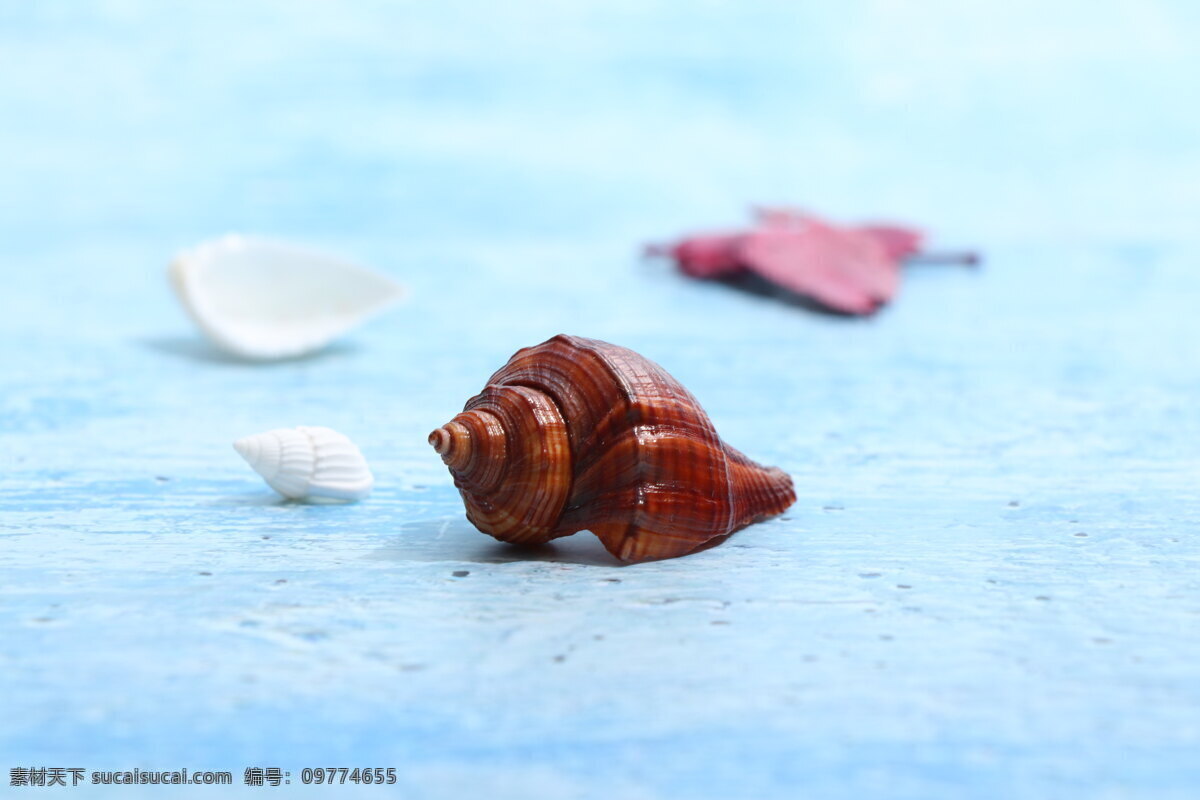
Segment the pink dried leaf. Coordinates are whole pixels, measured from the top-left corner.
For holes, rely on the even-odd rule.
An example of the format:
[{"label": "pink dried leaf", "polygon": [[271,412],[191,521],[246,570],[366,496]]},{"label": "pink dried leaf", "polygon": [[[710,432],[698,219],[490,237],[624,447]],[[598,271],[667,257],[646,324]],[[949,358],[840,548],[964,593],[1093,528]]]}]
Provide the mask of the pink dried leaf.
[{"label": "pink dried leaf", "polygon": [[797,294],[809,297],[829,308],[843,313],[859,315],[872,313],[894,296],[899,284],[898,265],[878,240],[860,231],[828,225],[810,218],[802,225],[770,225],[747,235],[741,246],[741,260],[746,268],[773,283]]},{"label": "pink dried leaf", "polygon": [[734,273],[740,270],[739,250],[745,235],[741,233],[713,233],[688,237],[672,245],[652,245],[646,248],[648,255],[664,255],[673,258],[683,273],[696,278],[711,278]]},{"label": "pink dried leaf", "polygon": [[767,207],[755,207],[752,212],[759,225],[767,227],[803,227],[811,224],[815,224],[860,232],[875,238],[892,258],[899,260],[918,254],[921,250],[925,234],[919,229],[892,223],[875,223],[857,226],[838,226],[828,222],[815,215],[790,207]]},{"label": "pink dried leaf", "polygon": [[757,207],[753,211],[758,227],[744,233],[709,234],[687,238],[669,247],[648,248],[648,252],[672,256],[684,273],[697,278],[731,277],[749,271],[782,288],[840,312],[850,314],[870,314],[893,298],[898,290],[901,261],[975,264],[979,258],[973,253],[928,253],[921,249],[925,235],[919,229],[887,223],[852,226],[835,225],[802,210],[786,207]]}]

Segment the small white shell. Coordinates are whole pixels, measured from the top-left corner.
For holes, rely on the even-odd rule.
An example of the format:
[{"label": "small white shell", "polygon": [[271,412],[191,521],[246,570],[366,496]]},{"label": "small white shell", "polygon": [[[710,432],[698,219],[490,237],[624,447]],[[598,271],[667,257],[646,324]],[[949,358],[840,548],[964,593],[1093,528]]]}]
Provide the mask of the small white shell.
[{"label": "small white shell", "polygon": [[277,429],[237,440],[232,446],[271,487],[286,497],[293,499],[307,499],[353,501],[367,496],[375,482],[366,461],[358,447],[345,436],[328,428],[300,426],[296,428]]},{"label": "small white shell", "polygon": [[403,290],[390,278],[302,247],[264,239],[232,235],[206,242],[179,254],[170,266],[171,283],[188,314],[218,347],[246,359],[264,360],[291,357],[315,351],[398,300]]}]

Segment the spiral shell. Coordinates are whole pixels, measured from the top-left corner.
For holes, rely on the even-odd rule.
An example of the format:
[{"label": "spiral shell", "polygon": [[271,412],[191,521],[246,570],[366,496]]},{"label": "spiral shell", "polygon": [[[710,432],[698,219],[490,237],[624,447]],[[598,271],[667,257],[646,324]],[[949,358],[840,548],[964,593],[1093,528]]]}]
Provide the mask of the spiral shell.
[{"label": "spiral shell", "polygon": [[358,500],[368,495],[373,485],[373,476],[359,448],[345,436],[329,428],[300,426],[296,428],[277,429],[237,440],[232,446],[275,491],[291,499],[350,501]]},{"label": "spiral shell", "polygon": [[536,544],[586,529],[594,532],[613,555],[627,562],[675,557],[690,553],[751,523],[782,512],[796,500],[791,478],[779,468],[762,466],[722,442],[697,400],[661,367],[629,349],[595,340],[562,335],[516,353],[455,418],[430,434],[429,441],[447,464],[464,501],[468,519],[480,530],[506,542]]}]

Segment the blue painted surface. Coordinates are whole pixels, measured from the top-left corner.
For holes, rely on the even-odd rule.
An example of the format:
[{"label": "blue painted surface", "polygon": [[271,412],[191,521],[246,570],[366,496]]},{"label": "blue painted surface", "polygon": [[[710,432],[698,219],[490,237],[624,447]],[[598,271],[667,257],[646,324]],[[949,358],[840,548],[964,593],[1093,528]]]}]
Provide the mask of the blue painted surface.
[{"label": "blue painted surface", "polygon": [[[364,797],[1188,798],[1200,795],[1200,590],[1197,324],[1200,184],[1199,18],[1193,3],[761,4],[626,2],[543,4],[31,3],[0,1],[0,434],[0,766],[232,770],[264,766],[396,766],[398,785],[358,789]],[[586,534],[536,554],[507,550],[473,530],[424,434],[451,415],[514,350],[562,331],[615,340],[660,361],[696,393],[730,443],[795,475],[800,499],[790,513],[687,559],[621,568]],[[677,276],[634,257],[639,242],[698,225],[735,222],[748,202],[799,201],[849,219],[884,214],[930,224],[945,244],[982,246],[985,270],[911,269],[898,304],[869,322],[824,317]],[[163,268],[175,249],[230,229],[283,236],[325,247],[388,271],[412,289],[408,304],[313,359],[263,366],[228,361],[204,346],[168,294]],[[380,479],[372,499],[351,507],[281,504],[229,448],[235,436],[292,423],[330,425],[358,440]]]}]

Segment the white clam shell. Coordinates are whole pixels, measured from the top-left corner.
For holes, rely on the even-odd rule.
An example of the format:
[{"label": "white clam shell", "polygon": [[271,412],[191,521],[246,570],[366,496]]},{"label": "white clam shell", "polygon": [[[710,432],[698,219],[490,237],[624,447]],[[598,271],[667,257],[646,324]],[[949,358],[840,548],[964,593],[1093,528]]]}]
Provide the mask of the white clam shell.
[{"label": "white clam shell", "polygon": [[403,293],[401,287],[386,276],[305,248],[267,239],[230,235],[198,245],[179,254],[170,265],[171,283],[188,314],[217,346],[235,355],[249,359],[265,360],[292,357],[312,352],[394,303]]},{"label": "white clam shell", "polygon": [[271,487],[286,497],[296,499],[355,501],[367,496],[373,486],[374,478],[360,449],[345,436],[329,428],[300,426],[296,428],[277,429],[239,439],[232,446]]}]

